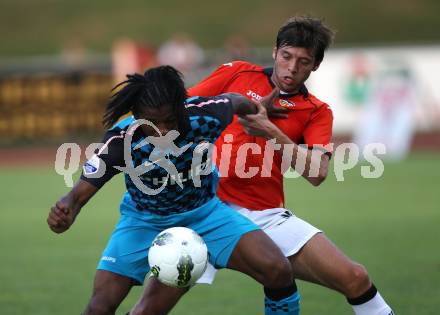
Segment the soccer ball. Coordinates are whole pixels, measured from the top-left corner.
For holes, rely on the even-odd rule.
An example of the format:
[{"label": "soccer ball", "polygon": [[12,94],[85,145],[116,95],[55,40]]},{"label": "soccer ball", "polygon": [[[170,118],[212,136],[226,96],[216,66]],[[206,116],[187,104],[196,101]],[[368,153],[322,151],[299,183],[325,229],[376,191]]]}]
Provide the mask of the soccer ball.
[{"label": "soccer ball", "polygon": [[182,227],[174,227],[165,230],[158,234],[153,241],[149,251],[148,259],[152,274],[161,282],[169,286],[176,287],[185,287],[193,285],[202,275],[206,269],[208,260],[208,253],[206,244],[200,236],[194,231],[188,228]]}]

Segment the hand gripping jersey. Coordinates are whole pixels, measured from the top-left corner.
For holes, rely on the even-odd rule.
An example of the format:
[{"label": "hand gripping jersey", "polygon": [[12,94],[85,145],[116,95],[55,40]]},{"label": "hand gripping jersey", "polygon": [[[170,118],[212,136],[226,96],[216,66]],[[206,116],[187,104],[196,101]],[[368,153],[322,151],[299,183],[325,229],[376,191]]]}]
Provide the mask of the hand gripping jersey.
[{"label": "hand gripping jersey", "polygon": [[[183,113],[183,117],[179,117],[179,136],[169,138],[167,147],[161,147],[152,143],[159,137],[145,137],[140,127],[135,130],[131,124],[136,120],[132,116],[121,121],[106,132],[103,141],[104,145],[93,158],[85,163],[81,179],[85,180],[98,188],[102,186],[116,174],[120,172],[120,167],[126,167],[128,162],[134,168],[142,165],[146,166],[146,171],[138,177],[147,188],[157,191],[160,187],[164,188],[158,193],[153,195],[144,193],[127,173],[124,174],[127,191],[124,202],[128,197],[139,213],[144,211],[161,215],[166,215],[188,211],[197,208],[211,199],[215,194],[215,174],[201,175],[199,185],[193,185],[193,174],[201,169],[193,166],[194,151],[201,148],[200,144],[214,143],[221,133],[233,119],[233,110],[230,99],[224,96],[207,98],[197,96],[187,100]],[[133,139],[128,142],[131,155],[131,161],[125,161],[124,156],[124,141],[128,135]],[[175,131],[171,131],[167,135],[176,135]],[[206,150],[204,159],[205,163],[208,152]],[[96,174],[103,175],[96,178]]]},{"label": "hand gripping jersey", "polygon": [[[247,135],[235,116],[233,121],[226,129],[216,143],[217,149],[217,161],[220,171],[220,181],[217,193],[221,200],[233,203],[248,209],[259,210],[280,207],[284,207],[284,201],[283,182],[281,169],[282,155],[276,151],[273,157],[273,164],[270,150],[266,150],[266,139]],[[270,119],[274,124],[294,142],[298,144],[305,144],[310,148],[318,148],[330,155],[332,151],[330,143],[331,139],[333,118],[331,110],[328,105],[322,102],[308,92],[304,85],[297,94],[281,94],[274,105],[289,108],[288,119]],[[272,73],[272,69],[240,61],[223,64],[209,76],[188,91],[190,95],[210,96],[228,92],[235,92],[257,101],[271,92],[274,86],[270,79]],[[224,150],[231,150],[231,157],[229,165],[224,168],[220,159]],[[244,173],[259,169],[256,174],[249,178],[243,178],[242,174],[237,174],[237,169],[244,168]],[[259,145],[259,149],[246,150],[245,143],[255,143]]]}]

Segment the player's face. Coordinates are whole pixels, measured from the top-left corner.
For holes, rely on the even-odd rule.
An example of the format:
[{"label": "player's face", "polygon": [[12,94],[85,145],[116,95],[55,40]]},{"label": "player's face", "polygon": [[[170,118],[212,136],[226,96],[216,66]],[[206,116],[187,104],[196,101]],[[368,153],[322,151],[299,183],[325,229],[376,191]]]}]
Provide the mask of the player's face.
[{"label": "player's face", "polygon": [[[173,106],[165,105],[158,108],[144,108],[141,112],[136,114],[135,117],[137,119],[144,119],[149,121],[154,124],[163,136],[171,130],[178,130],[178,120],[176,115],[172,107]],[[143,131],[146,136],[159,136],[155,130],[151,127],[145,124],[141,126]]]},{"label": "player's face", "polygon": [[274,64],[274,69],[272,77],[272,81],[283,91],[289,93],[296,93],[304,82],[307,80],[311,72],[316,70],[320,64],[316,64],[312,49],[303,48],[303,47],[282,46],[278,48],[274,48],[273,52]]}]

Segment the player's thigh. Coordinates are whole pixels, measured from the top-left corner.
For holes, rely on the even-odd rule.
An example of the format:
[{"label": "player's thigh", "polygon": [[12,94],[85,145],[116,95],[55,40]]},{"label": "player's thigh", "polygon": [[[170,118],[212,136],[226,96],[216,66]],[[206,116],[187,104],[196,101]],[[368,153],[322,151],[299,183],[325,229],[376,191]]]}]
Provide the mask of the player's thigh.
[{"label": "player's thigh", "polygon": [[263,284],[269,283],[279,285],[278,281],[281,275],[288,275],[291,270],[289,262],[279,249],[267,235],[254,223],[217,199],[213,199],[212,204],[210,203],[211,208],[207,208],[203,217],[198,220],[194,220],[189,226],[202,236],[207,245],[210,255],[210,263],[217,268],[229,268],[244,272]]},{"label": "player's thigh", "polygon": [[135,283],[135,280],[130,278],[107,271],[101,270],[97,270],[94,281],[94,285],[91,299],[84,314],[93,314],[111,312],[117,308],[127,295],[132,287]]},{"label": "player's thigh", "polygon": [[145,289],[141,297],[133,309],[130,314],[133,315],[146,315],[153,314],[158,315],[167,314],[177,303],[180,299],[189,289],[187,288],[176,288],[164,285],[160,282],[154,277],[150,277],[147,282]]},{"label": "player's thigh", "polygon": [[289,257],[291,262],[295,278],[323,285],[341,292],[345,291],[344,287],[352,276],[352,271],[359,266],[349,258],[340,250],[322,233],[318,233],[309,240],[297,254]]},{"label": "player's thigh", "polygon": [[293,275],[288,261],[281,251],[271,239],[261,230],[255,230],[242,236],[233,251],[228,263],[228,268],[243,272],[247,274],[266,286],[281,287],[290,285]]},{"label": "player's thigh", "polygon": [[203,239],[208,247],[210,263],[217,268],[226,268],[233,252],[240,240],[242,236],[252,231],[259,230],[258,226],[226,205],[216,198],[210,204],[210,208],[206,207],[206,210],[201,217],[191,221],[187,226],[199,234]]}]

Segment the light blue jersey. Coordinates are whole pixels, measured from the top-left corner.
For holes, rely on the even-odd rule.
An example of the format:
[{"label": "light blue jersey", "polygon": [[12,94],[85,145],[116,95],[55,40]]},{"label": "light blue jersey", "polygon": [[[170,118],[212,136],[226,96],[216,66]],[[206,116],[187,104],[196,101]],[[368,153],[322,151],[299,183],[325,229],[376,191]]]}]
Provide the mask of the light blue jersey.
[{"label": "light blue jersey", "polygon": [[[192,98],[186,102],[181,133],[174,143],[177,149],[187,146],[189,148],[180,154],[168,155],[164,161],[172,163],[183,184],[178,186],[175,181],[171,180],[163,164],[151,158],[158,146],[150,144],[139,146],[145,138],[141,132],[130,132],[130,126],[134,119],[129,117],[109,130],[103,140],[107,153],[101,149],[97,156],[103,163],[87,162],[84,168],[82,179],[99,188],[119,172],[120,167],[125,167],[124,146],[127,135],[133,135],[130,145],[133,167],[147,165],[152,167],[138,179],[151,190],[163,185],[163,189],[156,195],[145,194],[134,182],[131,177],[125,174],[125,180],[127,189],[120,206],[120,219],[102,255],[97,269],[110,271],[134,279],[141,285],[150,268],[148,264],[148,251],[155,236],[165,229],[177,226],[187,227],[197,232],[204,240],[207,245],[211,264],[219,268],[227,267],[228,261],[237,243],[243,234],[259,229],[256,225],[220,201],[215,193],[219,177],[215,171],[200,177],[199,185],[194,185],[192,158],[198,144],[214,143],[226,126],[232,121],[233,112],[230,100],[224,97],[215,97],[211,98]],[[104,176],[97,178],[90,176],[99,172],[104,163],[106,167]]]}]

